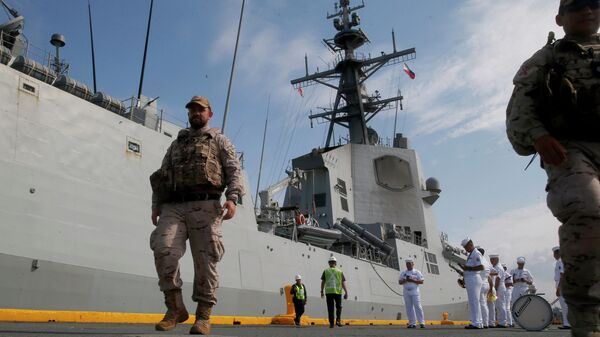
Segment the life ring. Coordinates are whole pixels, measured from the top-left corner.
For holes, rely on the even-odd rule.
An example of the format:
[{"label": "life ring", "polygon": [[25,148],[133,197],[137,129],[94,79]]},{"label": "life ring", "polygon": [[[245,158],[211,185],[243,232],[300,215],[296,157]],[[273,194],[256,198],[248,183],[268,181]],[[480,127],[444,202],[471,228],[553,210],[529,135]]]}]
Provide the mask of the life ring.
[{"label": "life ring", "polygon": [[302,213],[297,213],[295,217],[295,221],[297,225],[302,225],[306,224],[306,219]]}]

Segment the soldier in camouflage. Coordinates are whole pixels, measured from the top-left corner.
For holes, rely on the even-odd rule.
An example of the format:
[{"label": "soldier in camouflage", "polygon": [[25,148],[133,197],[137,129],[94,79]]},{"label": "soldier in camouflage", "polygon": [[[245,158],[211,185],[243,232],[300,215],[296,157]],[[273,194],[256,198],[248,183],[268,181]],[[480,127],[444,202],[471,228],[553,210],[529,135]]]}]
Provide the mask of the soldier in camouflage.
[{"label": "soldier in camouflage", "polygon": [[[216,304],[215,292],[218,285],[218,275],[216,267],[224,253],[221,228],[222,221],[233,218],[238,200],[244,193],[239,162],[234,148],[230,141],[216,129],[210,128],[208,122],[214,114],[206,97],[194,96],[187,105],[190,128],[181,130],[167,151],[160,169],[153,173],[150,178],[153,191],[152,202],[152,222],[156,227],[150,238],[150,246],[153,251],[160,289],[164,292],[167,311],[163,319],[155,326],[156,330],[165,331],[173,329],[176,325],[189,319],[182,298],[179,261],[186,249],[186,240],[189,238],[194,264],[193,300],[197,302],[196,319],[189,334],[208,334],[210,330],[209,318],[212,306]],[[221,206],[220,199],[226,187],[226,202]]]},{"label": "soldier in camouflage", "polygon": [[569,306],[569,319],[571,323],[573,336],[600,336],[600,97],[600,37],[597,32],[600,27],[600,0],[561,0],[556,22],[567,33],[563,39],[554,42],[551,34],[547,44],[522,65],[514,79],[515,87],[507,109],[507,135],[516,152],[521,155],[540,154],[543,166],[548,175],[547,198],[548,207],[562,224],[559,229],[560,248],[565,267],[564,278],[561,291]]}]

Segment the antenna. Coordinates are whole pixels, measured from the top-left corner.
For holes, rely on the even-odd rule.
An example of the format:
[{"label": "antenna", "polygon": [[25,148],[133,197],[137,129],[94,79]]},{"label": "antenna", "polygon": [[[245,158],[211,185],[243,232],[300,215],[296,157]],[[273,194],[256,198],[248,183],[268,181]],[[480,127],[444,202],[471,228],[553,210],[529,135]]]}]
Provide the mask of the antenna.
[{"label": "antenna", "polygon": [[149,15],[147,29],[145,43],[141,73],[139,87],[136,106],[138,105],[141,98],[143,82],[145,67],[147,52],[149,36],[151,24],[153,5],[154,0],[151,0]]},{"label": "antenna", "polygon": [[[360,25],[360,18],[356,11],[366,6],[362,0],[360,6],[350,7],[350,0],[339,0],[335,13],[326,15],[328,19],[333,19],[333,25],[337,32],[333,38],[324,40],[330,50],[340,55],[334,68],[321,72],[317,69],[317,73],[292,80],[291,84],[297,89],[320,83],[337,91],[334,107],[323,112],[309,115],[309,119],[321,118],[329,122],[329,128],[325,147],[330,147],[334,142],[334,126],[338,125],[349,129],[350,143],[359,144],[374,144],[367,124],[378,112],[395,107],[393,103],[402,100],[402,96],[387,98],[381,98],[378,92],[373,95],[367,94],[364,83],[378,70],[387,65],[398,64],[416,58],[416,50],[412,48],[396,52],[395,41],[395,33],[392,33],[394,49],[392,53],[383,53],[377,57],[365,59],[356,55],[355,50],[369,41],[362,29],[355,27]],[[330,83],[336,80],[339,81],[337,85]]]},{"label": "antenna", "polygon": [[223,119],[221,131],[223,134],[225,129],[226,124],[227,112],[228,114],[230,96],[236,60],[238,47],[240,34],[242,25],[243,14],[244,10],[245,0],[242,0],[242,3],[240,16],[235,46],[229,82],[225,105],[225,109]]},{"label": "antenna", "polygon": [[7,5],[4,1],[5,0],[0,0],[0,2],[8,11],[14,18],[17,18],[19,15],[19,13],[15,10]]},{"label": "antenna", "polygon": [[95,55],[94,49],[93,32],[92,25],[92,21],[91,8],[90,1],[88,0],[88,6],[89,26],[90,33],[91,49],[92,62],[93,80],[93,88],[95,94],[97,92],[96,79]]},{"label": "antenna", "polygon": [[50,44],[51,43],[54,47],[55,45],[56,51],[55,61],[54,63],[55,71],[57,74],[61,74],[62,70],[62,64],[60,60],[60,56],[59,52],[60,48],[64,47],[66,43],[65,41],[65,37],[60,34],[56,33],[51,36]]}]

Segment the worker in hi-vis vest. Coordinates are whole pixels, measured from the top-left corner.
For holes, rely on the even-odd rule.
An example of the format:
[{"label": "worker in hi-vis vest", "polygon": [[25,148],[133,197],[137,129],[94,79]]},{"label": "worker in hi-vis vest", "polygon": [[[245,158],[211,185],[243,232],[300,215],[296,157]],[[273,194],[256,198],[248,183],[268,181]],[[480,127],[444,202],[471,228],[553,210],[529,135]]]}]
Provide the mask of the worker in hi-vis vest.
[{"label": "worker in hi-vis vest", "polygon": [[301,279],[301,275],[296,275],[295,278],[296,283],[291,287],[290,293],[292,296],[292,300],[294,305],[296,316],[294,321],[297,326],[301,325],[301,317],[305,310],[305,305],[307,301],[307,297],[306,288]]},{"label": "worker in hi-vis vest", "polygon": [[345,278],[342,271],[336,267],[337,263],[337,259],[333,255],[328,259],[329,268],[325,269],[321,277],[321,297],[326,297],[330,327],[330,328],[334,328],[334,304],[335,302],[336,316],[335,324],[340,327],[342,326],[341,320],[342,298],[342,289],[344,292],[344,299],[348,299],[348,293]]}]

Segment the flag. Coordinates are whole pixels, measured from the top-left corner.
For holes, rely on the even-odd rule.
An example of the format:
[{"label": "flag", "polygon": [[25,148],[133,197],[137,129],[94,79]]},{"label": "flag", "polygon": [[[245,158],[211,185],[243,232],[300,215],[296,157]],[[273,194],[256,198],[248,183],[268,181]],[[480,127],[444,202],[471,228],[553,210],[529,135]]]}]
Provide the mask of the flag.
[{"label": "flag", "polygon": [[297,90],[301,97],[303,97],[303,91],[302,87],[298,87],[298,88]]},{"label": "flag", "polygon": [[408,66],[406,63],[404,63],[403,68],[403,69],[406,73],[411,79],[415,79],[416,75]]}]

